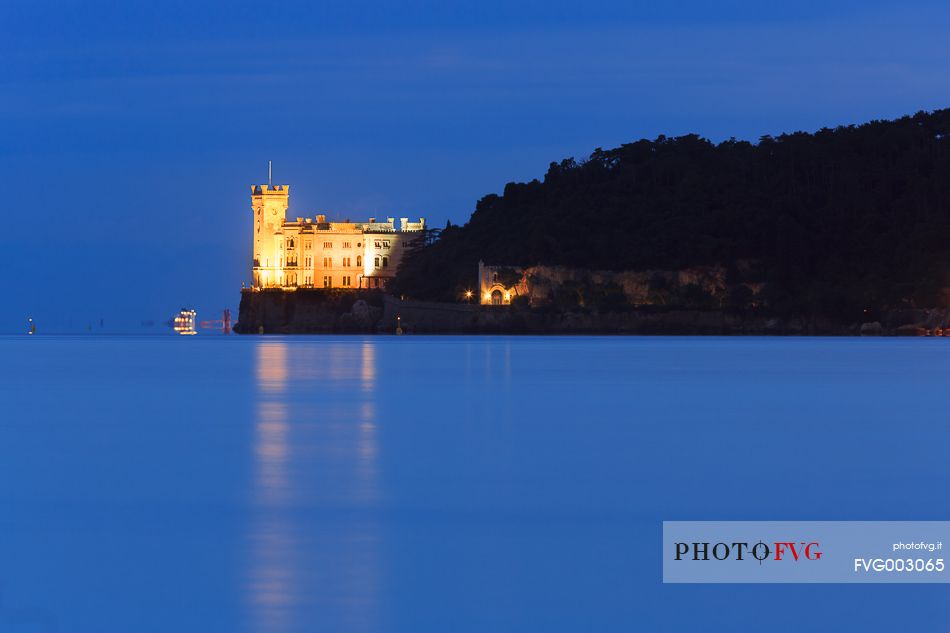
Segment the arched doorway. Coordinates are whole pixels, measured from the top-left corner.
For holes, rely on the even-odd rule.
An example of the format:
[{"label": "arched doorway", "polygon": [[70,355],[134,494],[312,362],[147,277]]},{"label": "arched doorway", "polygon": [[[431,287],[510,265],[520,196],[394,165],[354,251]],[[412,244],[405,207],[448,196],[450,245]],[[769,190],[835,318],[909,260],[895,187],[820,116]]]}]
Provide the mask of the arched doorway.
[{"label": "arched doorway", "polygon": [[501,291],[496,288],[491,294],[491,305],[503,305],[503,295]]}]

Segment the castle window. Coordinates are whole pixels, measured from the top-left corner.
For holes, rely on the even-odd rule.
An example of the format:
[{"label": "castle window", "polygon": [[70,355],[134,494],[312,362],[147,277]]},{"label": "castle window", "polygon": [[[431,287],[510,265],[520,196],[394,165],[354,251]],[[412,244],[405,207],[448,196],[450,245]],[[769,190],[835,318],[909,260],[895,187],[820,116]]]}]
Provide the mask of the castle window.
[{"label": "castle window", "polygon": [[375,241],[374,243],[374,247],[378,249],[379,247],[380,249],[381,245],[380,241]]},{"label": "castle window", "polygon": [[358,255],[356,258],[356,266],[358,267],[362,266],[361,256]]},{"label": "castle window", "polygon": [[331,286],[331,279],[333,279],[329,276],[324,276],[323,279],[323,287],[326,288],[330,288]]},{"label": "castle window", "polygon": [[390,241],[386,240],[387,241],[383,241],[383,248],[387,248],[386,249],[390,248]]},{"label": "castle window", "polygon": [[382,259],[382,265],[384,268],[388,267],[389,259],[389,258],[384,256]]},{"label": "castle window", "polygon": [[356,248],[360,248],[361,247],[361,243],[358,242],[356,246],[358,247]]},{"label": "castle window", "polygon": [[293,249],[295,247],[294,244],[294,240],[292,239],[290,239],[288,243],[288,247],[289,249]]},{"label": "castle window", "polygon": [[343,279],[343,284],[342,282],[343,287],[350,287],[351,283],[351,277],[349,276],[344,276]]},{"label": "castle window", "polygon": [[325,249],[330,249],[333,247],[333,243],[331,242],[324,242],[323,247]]},{"label": "castle window", "polygon": [[374,266],[375,268],[379,268],[380,264],[380,259],[378,256],[374,258]]},{"label": "castle window", "polygon": [[311,248],[311,240],[306,240],[304,244],[304,248],[307,250],[310,250]]},{"label": "castle window", "polygon": [[323,266],[326,268],[331,268],[332,266],[332,258],[326,257],[323,260]]},{"label": "castle window", "polygon": [[309,268],[310,267],[312,266],[312,258],[308,256],[305,259],[305,266]]},{"label": "castle window", "polygon": [[347,257],[343,258],[343,266],[345,267],[349,267],[351,262],[351,258]]},{"label": "castle window", "polygon": [[343,242],[343,248],[347,249],[351,248],[351,243],[349,242]]}]

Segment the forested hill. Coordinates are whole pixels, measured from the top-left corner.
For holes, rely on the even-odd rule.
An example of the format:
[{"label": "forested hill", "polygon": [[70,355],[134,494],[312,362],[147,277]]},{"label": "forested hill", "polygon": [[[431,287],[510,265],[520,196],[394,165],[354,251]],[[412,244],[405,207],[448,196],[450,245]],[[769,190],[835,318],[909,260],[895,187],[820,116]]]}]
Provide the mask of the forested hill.
[{"label": "forested hill", "polygon": [[523,266],[543,264],[612,270],[670,270],[713,265],[725,266],[734,280],[765,282],[769,310],[843,316],[854,311],[912,306],[942,307],[950,266],[950,108],[889,121],[762,138],[758,143],[731,140],[716,144],[695,135],[633,142],[614,149],[594,151],[587,160],[552,163],[542,182],[508,183],[503,194],[483,197],[466,225],[447,227],[441,238],[406,259],[392,288],[409,297],[456,301],[463,289],[474,285],[477,262]]}]

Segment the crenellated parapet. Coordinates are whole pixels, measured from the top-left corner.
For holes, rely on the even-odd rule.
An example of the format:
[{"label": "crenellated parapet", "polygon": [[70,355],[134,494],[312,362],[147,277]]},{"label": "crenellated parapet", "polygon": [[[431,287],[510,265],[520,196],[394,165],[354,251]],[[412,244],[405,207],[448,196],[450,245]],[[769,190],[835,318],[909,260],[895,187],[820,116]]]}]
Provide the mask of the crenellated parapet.
[{"label": "crenellated parapet", "polygon": [[256,184],[258,185],[251,185],[252,195],[289,195],[289,185]]}]

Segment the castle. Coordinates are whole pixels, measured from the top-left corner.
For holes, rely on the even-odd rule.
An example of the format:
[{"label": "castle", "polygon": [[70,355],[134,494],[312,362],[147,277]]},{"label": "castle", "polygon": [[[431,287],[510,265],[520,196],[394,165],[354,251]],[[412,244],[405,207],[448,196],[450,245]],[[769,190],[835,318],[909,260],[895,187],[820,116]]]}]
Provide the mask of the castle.
[{"label": "castle", "polygon": [[313,218],[298,217],[291,221],[286,218],[289,201],[289,185],[251,185],[253,215],[253,250],[252,285],[253,289],[278,288],[288,290],[313,287],[355,289],[365,288],[384,289],[387,281],[394,277],[403,254],[423,241],[425,225],[424,217],[412,223],[406,218],[400,218],[398,229],[393,218],[387,218],[385,222],[378,222],[372,217],[366,222],[328,222],[325,215],[317,215]]}]

